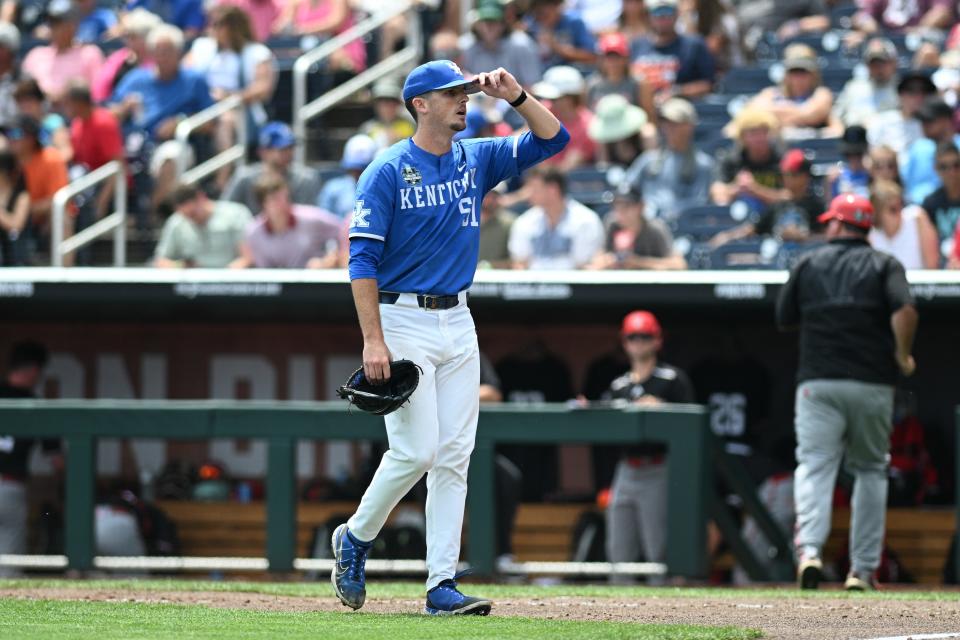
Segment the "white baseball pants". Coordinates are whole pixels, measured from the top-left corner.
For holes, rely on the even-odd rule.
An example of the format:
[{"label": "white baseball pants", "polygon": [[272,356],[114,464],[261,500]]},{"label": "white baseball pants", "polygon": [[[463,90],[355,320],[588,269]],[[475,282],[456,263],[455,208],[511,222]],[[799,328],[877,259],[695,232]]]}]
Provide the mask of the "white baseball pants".
[{"label": "white baseball pants", "polygon": [[448,310],[426,310],[419,307],[414,294],[401,294],[396,304],[380,304],[381,321],[386,342],[393,359],[410,359],[424,369],[419,385],[407,405],[384,417],[389,446],[356,512],[347,523],[351,533],[360,540],[373,540],[378,535],[392,510],[423,475],[427,472],[427,494],[426,509],[428,590],[454,575],[459,560],[469,461],[474,445],[479,409],[479,354],[475,326],[466,303],[466,293],[460,293],[460,304]]}]

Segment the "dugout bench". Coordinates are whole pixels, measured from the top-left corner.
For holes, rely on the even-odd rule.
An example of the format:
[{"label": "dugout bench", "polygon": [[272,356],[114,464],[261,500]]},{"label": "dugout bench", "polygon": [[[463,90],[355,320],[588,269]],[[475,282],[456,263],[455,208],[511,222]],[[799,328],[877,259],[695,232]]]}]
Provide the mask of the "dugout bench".
[{"label": "dugout bench", "polygon": [[[264,439],[267,443],[266,556],[271,571],[291,571],[295,555],[296,507],[295,451],[297,440],[384,440],[383,419],[353,410],[336,402],[62,400],[0,401],[0,424],[5,434],[23,437],[63,437],[68,454],[66,463],[65,550],[69,568],[84,570],[93,567],[93,519],[96,440],[100,438],[144,438],[189,439],[230,438]],[[668,459],[668,494],[682,497],[669,502],[667,564],[670,574],[692,577],[706,576],[706,522],[709,505],[709,473],[695,473],[708,468],[709,427],[705,408],[693,405],[678,405],[656,410],[634,407],[623,409],[579,409],[557,404],[483,407],[469,477],[467,559],[478,574],[493,574],[495,547],[493,451],[497,443],[563,443],[627,444],[650,440],[667,442],[670,452]]]}]

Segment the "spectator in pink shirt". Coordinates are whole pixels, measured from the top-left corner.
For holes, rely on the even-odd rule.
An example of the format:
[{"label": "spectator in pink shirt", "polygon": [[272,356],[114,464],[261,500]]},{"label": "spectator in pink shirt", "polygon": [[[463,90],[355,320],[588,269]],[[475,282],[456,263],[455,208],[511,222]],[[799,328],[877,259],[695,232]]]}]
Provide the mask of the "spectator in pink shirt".
[{"label": "spectator in pink shirt", "polygon": [[103,55],[97,46],[80,44],[75,39],[77,27],[77,15],[70,0],[52,0],[47,9],[48,20],[50,31],[50,45],[35,47],[28,53],[23,62],[22,70],[37,79],[43,91],[53,103],[59,105],[70,81],[81,78],[92,85],[103,64]]},{"label": "spectator in pink shirt", "polygon": [[150,31],[164,22],[160,17],[142,8],[138,8],[125,14],[121,21],[121,28],[125,46],[109,55],[105,61],[91,86],[92,97],[96,103],[105,102],[125,75],[130,71],[146,64],[152,64],[147,47],[147,37]]},{"label": "spectator in pink shirt", "polygon": [[337,266],[341,222],[337,217],[315,206],[291,204],[289,189],[283,177],[273,173],[267,173],[258,180],[255,189],[262,211],[248,227],[241,248],[241,258],[246,266],[265,268],[332,268]]},{"label": "spectator in pink shirt", "polygon": [[[274,28],[275,33],[286,32],[298,35],[313,35],[324,38],[329,38],[339,34],[352,27],[355,23],[348,0],[286,0],[283,11]],[[332,70],[357,73],[366,69],[366,49],[361,39],[352,41],[332,55],[328,61]]]},{"label": "spectator in pink shirt", "polygon": [[266,42],[273,33],[273,27],[281,13],[283,2],[276,0],[219,0],[218,4],[235,6],[246,12],[249,16],[256,39],[260,42]]},{"label": "spectator in pink shirt", "polygon": [[570,134],[570,143],[560,152],[544,161],[544,164],[556,167],[565,172],[592,163],[596,155],[596,143],[588,136],[588,130],[594,115],[583,105],[585,84],[582,74],[574,67],[562,65],[550,68],[544,73],[543,80],[532,87],[533,92],[538,98],[550,100],[550,109],[566,128]]}]

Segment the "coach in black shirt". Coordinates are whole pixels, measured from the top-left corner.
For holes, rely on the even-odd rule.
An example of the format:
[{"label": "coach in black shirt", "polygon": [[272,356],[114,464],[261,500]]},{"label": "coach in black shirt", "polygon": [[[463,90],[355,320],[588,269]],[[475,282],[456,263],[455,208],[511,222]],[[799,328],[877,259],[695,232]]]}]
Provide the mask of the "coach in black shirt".
[{"label": "coach in black shirt", "polygon": [[[27,497],[25,484],[28,474],[29,454],[36,440],[3,435],[0,430],[0,554],[23,554],[26,550],[27,516]],[[47,349],[38,343],[25,341],[14,345],[10,353],[6,376],[0,383],[0,398],[34,398],[33,390],[39,381],[48,358]],[[55,440],[43,440],[44,451],[51,452],[59,449],[59,442]],[[0,576],[4,575],[4,568],[0,566]]]},{"label": "coach in black shirt", "polygon": [[817,588],[822,575],[821,549],[829,534],[833,489],[841,459],[846,455],[846,465],[856,478],[852,502],[850,570],[844,585],[848,590],[871,590],[882,547],[887,493],[887,462],[892,421],[894,387],[899,373],[910,376],[915,368],[911,350],[918,319],[902,265],[895,258],[872,249],[865,239],[874,219],[870,200],[847,193],[836,197],[819,221],[827,223],[828,245],[804,256],[794,267],[777,303],[777,323],[782,327],[800,325],[800,359],[795,410],[798,467],[795,472],[795,497],[797,521],[798,580],[801,588]]}]

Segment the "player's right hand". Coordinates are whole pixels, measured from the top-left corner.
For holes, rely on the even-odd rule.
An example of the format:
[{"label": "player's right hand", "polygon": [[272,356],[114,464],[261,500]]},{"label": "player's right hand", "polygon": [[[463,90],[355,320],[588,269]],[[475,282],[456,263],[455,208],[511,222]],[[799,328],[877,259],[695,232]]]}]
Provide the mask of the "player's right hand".
[{"label": "player's right hand", "polygon": [[913,356],[908,354],[906,356],[897,354],[897,363],[902,374],[906,377],[912,376],[916,369],[916,364]]},{"label": "player's right hand", "polygon": [[381,384],[389,380],[391,368],[390,367],[391,356],[386,344],[383,340],[375,341],[365,342],[363,350],[363,362],[364,374],[369,381],[374,384]]}]

